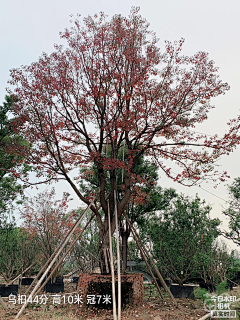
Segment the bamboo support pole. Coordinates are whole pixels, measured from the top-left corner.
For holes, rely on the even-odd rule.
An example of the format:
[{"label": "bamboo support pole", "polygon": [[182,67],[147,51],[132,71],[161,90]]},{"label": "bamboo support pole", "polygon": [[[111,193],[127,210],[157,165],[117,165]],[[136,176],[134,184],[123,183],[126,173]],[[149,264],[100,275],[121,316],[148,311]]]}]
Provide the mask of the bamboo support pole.
[{"label": "bamboo support pole", "polygon": [[121,320],[121,278],[120,261],[120,256],[119,239],[119,232],[118,223],[117,210],[117,206],[116,191],[114,191],[114,195],[115,209],[115,216],[116,230],[117,248],[117,263],[118,281],[118,319]]},{"label": "bamboo support pole", "polygon": [[70,251],[79,238],[81,237],[83,233],[86,229],[92,220],[94,218],[95,214],[93,214],[87,223],[73,242],[71,242],[71,244],[59,261],[48,276],[47,278],[41,286],[37,291],[35,294],[35,295],[39,294],[37,293],[42,290],[49,280],[54,273],[61,264],[66,256],[67,256]]},{"label": "bamboo support pole", "polygon": [[132,225],[130,221],[125,212],[124,211],[124,215],[132,231],[133,230],[135,232],[137,239],[138,237],[139,242],[144,250],[145,253],[149,259],[160,281],[166,291],[170,296],[174,304],[177,305],[177,303],[170,290],[166,284],[157,267],[147,250],[142,242],[140,238],[136,232],[135,228]]},{"label": "bamboo support pole", "polygon": [[30,285],[26,291],[25,295],[26,294],[27,295],[38,280],[39,277],[43,271],[44,270],[45,270],[48,265],[51,261],[53,257],[57,252],[59,250],[60,246],[58,247],[57,248],[52,255],[47,261],[44,265],[40,270],[34,280]]},{"label": "bamboo support pole", "polygon": [[[94,197],[88,206],[84,211],[81,216],[80,216],[63,241],[58,248],[58,251],[55,250],[54,254],[51,256],[49,260],[51,261],[41,277],[38,283],[33,290],[31,294],[33,297],[41,284],[43,282],[42,281],[45,277],[62,251],[72,235],[75,231],[82,220],[84,216],[87,211],[91,206],[93,203],[95,199],[95,197]],[[29,302],[25,302],[15,318],[16,319],[18,319],[21,315],[27,306]]]},{"label": "bamboo support pole", "polygon": [[[116,307],[116,302],[115,285],[115,277],[114,272],[113,257],[112,244],[111,227],[110,215],[109,202],[108,203],[108,215],[109,233],[109,237],[110,255],[110,263],[111,267],[112,283],[112,289],[113,307],[113,316],[114,320],[117,320]],[[121,320],[120,318],[119,320]]]}]

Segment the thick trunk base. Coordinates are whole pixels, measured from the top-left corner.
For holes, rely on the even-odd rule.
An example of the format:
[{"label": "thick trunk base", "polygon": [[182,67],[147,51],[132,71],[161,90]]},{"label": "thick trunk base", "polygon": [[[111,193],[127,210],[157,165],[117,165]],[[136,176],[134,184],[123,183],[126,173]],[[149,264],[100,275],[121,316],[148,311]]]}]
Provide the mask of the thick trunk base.
[{"label": "thick trunk base", "polygon": [[[90,305],[99,308],[98,304],[99,305],[104,305],[99,297],[96,296],[98,295],[105,299],[107,295],[111,297],[111,302],[106,307],[112,310],[112,280],[111,275],[87,274],[80,274],[78,284],[77,290],[79,295],[82,295],[83,306],[87,307]],[[122,292],[126,290],[131,293],[130,295],[126,293],[126,297],[125,302],[126,302],[135,307],[143,304],[143,295],[144,291],[143,278],[143,274],[129,274],[125,275],[121,275]],[[95,303],[90,303],[89,296],[95,296]],[[117,276],[115,276],[115,282],[117,286]],[[116,295],[116,301],[118,300]]]}]

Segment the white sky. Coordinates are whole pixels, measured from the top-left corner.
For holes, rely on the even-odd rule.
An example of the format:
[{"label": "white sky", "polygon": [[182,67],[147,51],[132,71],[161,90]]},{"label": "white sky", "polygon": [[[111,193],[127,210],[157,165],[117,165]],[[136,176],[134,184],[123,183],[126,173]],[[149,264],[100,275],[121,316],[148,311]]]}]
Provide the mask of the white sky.
[{"label": "white sky", "polygon": [[[216,98],[211,102],[217,107],[210,112],[209,118],[197,131],[213,134],[223,134],[227,129],[226,122],[240,114],[240,97],[239,93],[240,83],[239,77],[240,73],[240,64],[239,60],[240,46],[239,36],[240,30],[239,24],[240,18],[240,0],[204,0],[200,1],[186,0],[139,1],[127,0],[117,1],[113,0],[83,1],[70,0],[66,1],[60,0],[20,0],[1,0],[0,5],[0,63],[1,67],[0,78],[0,103],[4,100],[5,90],[9,76],[9,70],[36,61],[43,51],[49,53],[53,52],[53,43],[61,43],[58,33],[66,27],[70,27],[70,15],[80,13],[82,17],[103,11],[110,16],[119,13],[127,16],[132,6],[140,6],[142,15],[150,24],[150,29],[154,30],[160,40],[159,45],[163,50],[164,40],[178,40],[182,37],[186,38],[182,53],[191,55],[198,51],[204,51],[209,52],[211,58],[219,68],[220,77],[224,82],[228,82],[231,87],[230,91],[224,96]],[[213,206],[212,217],[218,216],[221,220],[225,220],[221,213],[221,207],[225,202],[198,187],[183,187],[171,181],[162,174],[160,181],[161,187],[172,187],[187,195],[194,195],[198,193],[200,197]],[[232,178],[227,182],[230,185],[233,179],[240,176],[239,160],[240,156],[240,151],[238,147],[232,155],[223,157],[219,162],[223,170],[227,171]],[[211,184],[202,184],[203,188],[215,194],[221,198],[229,200],[225,182],[215,190]],[[59,197],[63,190],[73,193],[67,183],[56,186]],[[79,204],[75,194],[72,206],[76,208]],[[32,195],[37,192],[29,189],[27,193]]]}]

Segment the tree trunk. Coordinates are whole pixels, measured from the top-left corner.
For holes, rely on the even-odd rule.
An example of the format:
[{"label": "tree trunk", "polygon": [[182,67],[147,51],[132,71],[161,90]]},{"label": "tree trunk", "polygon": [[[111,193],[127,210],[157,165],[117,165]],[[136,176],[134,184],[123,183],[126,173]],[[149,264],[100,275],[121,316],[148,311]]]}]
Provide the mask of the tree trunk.
[{"label": "tree trunk", "polygon": [[110,264],[110,259],[108,254],[109,246],[109,240],[107,236],[104,239],[104,236],[101,236],[101,232],[100,234],[98,246],[99,256],[99,265],[101,272],[101,274],[105,275],[106,274],[110,274],[111,269]]}]

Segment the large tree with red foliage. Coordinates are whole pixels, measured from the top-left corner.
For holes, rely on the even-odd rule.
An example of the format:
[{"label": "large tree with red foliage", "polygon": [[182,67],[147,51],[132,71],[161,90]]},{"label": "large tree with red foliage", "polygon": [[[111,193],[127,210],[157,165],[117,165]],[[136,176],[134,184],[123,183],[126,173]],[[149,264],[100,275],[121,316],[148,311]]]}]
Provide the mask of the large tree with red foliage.
[{"label": "large tree with red foliage", "polygon": [[[43,53],[38,62],[11,71],[11,83],[17,87],[14,93],[19,99],[15,106],[16,112],[24,118],[26,124],[20,130],[32,144],[31,153],[28,154],[28,161],[36,168],[38,175],[47,177],[47,182],[56,179],[65,179],[84,203],[88,204],[92,195],[88,197],[82,195],[71,173],[73,169],[85,166],[93,162],[97,167],[100,184],[100,207],[94,204],[91,208],[96,214],[100,232],[99,248],[101,253],[108,244],[108,239],[105,235],[108,228],[107,215],[108,208],[107,203],[108,199],[110,204],[112,231],[115,231],[114,206],[114,191],[119,183],[124,191],[122,197],[117,199],[117,214],[119,219],[130,199],[133,186],[148,183],[147,179],[136,175],[134,169],[138,158],[142,155],[149,157],[171,178],[180,183],[192,185],[205,179],[224,180],[227,172],[219,173],[215,171],[214,164],[222,154],[229,154],[238,142],[237,127],[231,122],[229,131],[222,139],[216,135],[211,137],[194,132],[195,125],[207,119],[208,112],[212,107],[210,99],[226,92],[230,86],[220,80],[213,62],[205,52],[199,52],[192,56],[181,56],[182,40],[172,43],[166,41],[165,53],[160,52],[155,34],[149,30],[149,24],[138,14],[139,8],[133,8],[127,18],[116,14],[109,22],[103,13],[85,18],[82,25],[78,19],[73,22],[73,27],[64,31],[60,36],[69,43],[66,49],[55,44],[55,52],[49,55]],[[110,175],[111,193],[106,201],[106,175]],[[116,168],[124,169],[124,181],[116,181]],[[104,257],[100,253],[102,272],[105,272]],[[173,163],[178,165],[179,170],[176,174],[171,169]],[[120,157],[120,150],[126,149],[125,157]],[[99,212],[101,208],[105,214],[102,219]]]}]

